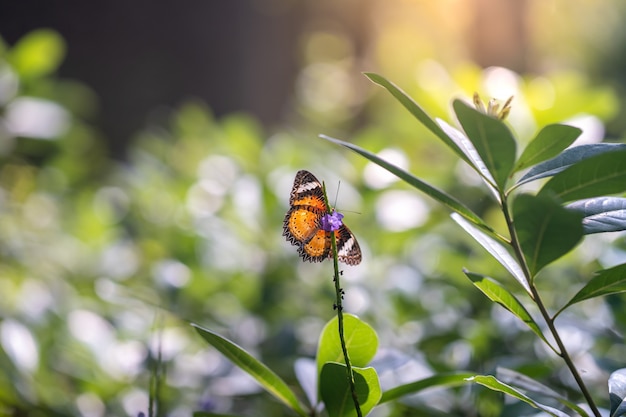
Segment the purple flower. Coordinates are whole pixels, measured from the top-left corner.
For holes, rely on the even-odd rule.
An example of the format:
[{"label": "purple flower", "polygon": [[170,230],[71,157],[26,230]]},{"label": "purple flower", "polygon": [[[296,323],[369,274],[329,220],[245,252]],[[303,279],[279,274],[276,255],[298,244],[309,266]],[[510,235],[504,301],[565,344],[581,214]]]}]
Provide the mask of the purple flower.
[{"label": "purple flower", "polygon": [[324,215],[321,219],[321,228],[325,231],[329,232],[338,230],[342,226],[342,222],[343,214],[336,211],[333,211],[332,213]]}]

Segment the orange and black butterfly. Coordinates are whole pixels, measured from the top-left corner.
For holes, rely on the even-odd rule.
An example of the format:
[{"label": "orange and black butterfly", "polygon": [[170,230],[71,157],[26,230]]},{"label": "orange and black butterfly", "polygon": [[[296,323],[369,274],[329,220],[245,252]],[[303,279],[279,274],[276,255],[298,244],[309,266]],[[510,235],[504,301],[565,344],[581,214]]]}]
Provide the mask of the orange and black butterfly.
[{"label": "orange and black butterfly", "polygon": [[343,262],[349,265],[356,265],[361,262],[362,256],[359,245],[355,237],[347,227],[341,222],[342,214],[334,210],[330,210],[325,201],[322,185],[314,175],[307,171],[301,170],[296,175],[290,197],[290,208],[285,217],[283,228],[283,234],[292,245],[298,246],[298,252],[305,261],[314,262],[319,262],[332,257],[331,244],[331,231],[335,232],[336,242],[339,261]]}]

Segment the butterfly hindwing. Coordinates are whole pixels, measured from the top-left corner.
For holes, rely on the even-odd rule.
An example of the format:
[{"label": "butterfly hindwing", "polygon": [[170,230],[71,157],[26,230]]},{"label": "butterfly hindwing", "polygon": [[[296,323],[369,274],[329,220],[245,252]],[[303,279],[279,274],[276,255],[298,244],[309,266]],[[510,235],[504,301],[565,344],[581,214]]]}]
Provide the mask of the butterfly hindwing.
[{"label": "butterfly hindwing", "polygon": [[330,238],[331,234],[321,229],[319,229],[309,241],[302,245],[299,249],[300,254],[303,259],[312,262],[320,262],[332,256],[331,251],[331,243]]},{"label": "butterfly hindwing", "polygon": [[360,247],[355,237],[346,225],[342,225],[335,233],[339,261],[343,262],[349,265],[356,265],[360,263],[362,258]]}]

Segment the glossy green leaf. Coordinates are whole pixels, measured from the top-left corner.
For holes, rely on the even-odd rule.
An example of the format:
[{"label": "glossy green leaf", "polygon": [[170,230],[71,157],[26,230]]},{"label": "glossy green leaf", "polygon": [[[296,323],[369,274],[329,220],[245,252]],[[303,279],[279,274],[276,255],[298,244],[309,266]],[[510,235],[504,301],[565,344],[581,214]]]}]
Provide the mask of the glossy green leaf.
[{"label": "glossy green leaf", "polygon": [[518,160],[513,171],[516,172],[554,157],[569,146],[579,137],[582,132],[579,128],[566,125],[556,124],[552,124],[544,127],[537,135],[527,146]]},{"label": "glossy green leaf", "polygon": [[566,208],[577,212],[583,215],[583,229],[585,234],[621,231],[626,230],[626,198],[612,197],[599,197],[595,198],[580,200],[567,205]]},{"label": "glossy green leaf", "polygon": [[65,43],[62,37],[55,31],[48,29],[39,29],[29,33],[20,39],[16,45],[11,49],[9,59],[16,72],[21,76],[26,78],[43,76],[56,70],[64,58],[65,54]]},{"label": "glossy green leaf", "polygon": [[499,189],[503,190],[512,171],[516,156],[516,142],[512,134],[503,121],[483,113],[477,110],[460,100],[453,101],[453,107],[459,121],[468,138],[472,143],[487,168],[494,178]]},{"label": "glossy green leaf", "polygon": [[496,182],[472,143],[464,133],[446,123],[446,122],[437,118],[437,122],[446,133],[463,151],[467,156],[471,162],[470,166],[471,166],[478,172],[485,183],[494,195],[497,201],[500,201],[500,196],[495,186]]},{"label": "glossy green leaf", "polygon": [[503,246],[497,241],[493,239],[456,214],[452,214],[451,217],[484,248],[502,265],[508,270],[511,274],[522,286],[526,290],[528,294],[531,294],[531,290],[528,282],[519,264],[511,255],[504,246]]},{"label": "glossy green leaf", "polygon": [[588,413],[579,406],[547,386],[525,375],[510,369],[499,367],[496,370],[496,378],[500,381],[506,384],[514,387],[523,389],[527,394],[530,393],[545,397],[553,398],[565,406],[576,412],[580,417],[589,417]]},{"label": "glossy green leaf", "polygon": [[537,165],[530,169],[514,186],[517,187],[525,183],[548,177],[553,176],[579,162],[604,153],[626,149],[626,144],[604,143],[599,144],[593,144],[583,145],[567,149],[554,158]]},{"label": "glossy green leaf", "polygon": [[535,321],[519,300],[505,288],[496,281],[490,278],[474,273],[467,271],[463,271],[466,275],[478,289],[492,301],[497,303],[503,307],[523,322],[538,336],[549,346],[556,352],[554,348],[548,341]]},{"label": "glossy green leaf", "polygon": [[595,275],[555,316],[555,317],[568,307],[576,303],[593,298],[606,295],[624,292],[626,291],[626,264],[621,264],[611,268],[599,271]]},{"label": "glossy green leaf", "polygon": [[626,414],[626,368],[622,368],[611,373],[608,382],[610,402],[611,406],[610,413],[610,417],[618,417]]},{"label": "glossy green leaf", "polygon": [[543,384],[523,374],[511,369],[500,367],[496,367],[496,378],[503,383],[521,388],[528,392],[532,392],[555,398],[561,396],[557,392]]},{"label": "glossy green leaf", "polygon": [[[320,395],[323,401],[329,417],[351,417],[357,415],[350,387],[347,376],[347,369],[345,365],[341,363],[329,362],[324,365],[321,371],[320,378]],[[363,416],[367,415],[379,401],[382,395],[377,372],[371,367],[364,368],[352,367],[354,378],[355,389],[360,409]]]},{"label": "glossy green leaf", "polygon": [[569,201],[608,195],[626,191],[626,149],[612,152],[606,152],[577,163],[556,175],[544,185],[539,194],[554,194],[564,201]]},{"label": "glossy green leaf", "polygon": [[406,109],[428,129],[437,136],[460,157],[467,162],[471,164],[470,161],[464,153],[458,146],[441,128],[438,124],[434,122],[415,101],[402,90],[393,83],[389,81],[385,78],[375,73],[365,73],[364,75],[377,84],[389,91]]},{"label": "glossy green leaf", "polygon": [[363,156],[367,159],[392,173],[410,185],[423,192],[432,198],[441,203],[483,229],[489,233],[493,233],[492,229],[484,223],[484,221],[467,207],[453,197],[438,189],[422,181],[405,170],[390,163],[370,152],[353,144],[324,135],[320,135],[320,137],[331,142],[341,145]]},{"label": "glossy green leaf", "polygon": [[[352,366],[364,367],[368,365],[376,353],[378,346],[378,336],[371,326],[353,315],[343,313],[344,338]],[[321,333],[317,353],[318,372],[326,362],[332,362],[345,363],[338,331],[338,319],[336,316],[326,324]]]},{"label": "glossy green leaf", "polygon": [[581,215],[563,208],[550,196],[534,196],[527,194],[521,194],[515,199],[513,207],[513,220],[519,242],[529,268],[533,276],[545,266],[564,255],[576,246],[583,236],[582,219]]},{"label": "glossy green leaf", "polygon": [[516,389],[498,380],[494,377],[490,375],[478,375],[468,379],[468,381],[480,384],[494,391],[501,392],[522,401],[555,417],[569,417],[566,413],[549,406],[544,405],[537,402]]},{"label": "glossy green leaf", "polygon": [[384,392],[379,402],[382,403],[395,400],[403,396],[413,394],[429,388],[440,387],[452,387],[467,384],[467,378],[473,377],[474,373],[462,372],[458,372],[456,373],[435,375],[416,381],[395,387]]},{"label": "glossy green leaf", "polygon": [[298,414],[302,416],[307,416],[306,407],[300,402],[295,394],[281,378],[242,348],[225,338],[209,330],[203,328],[195,324],[192,324],[196,331],[209,343],[236,365],[255,379],[263,388]]}]

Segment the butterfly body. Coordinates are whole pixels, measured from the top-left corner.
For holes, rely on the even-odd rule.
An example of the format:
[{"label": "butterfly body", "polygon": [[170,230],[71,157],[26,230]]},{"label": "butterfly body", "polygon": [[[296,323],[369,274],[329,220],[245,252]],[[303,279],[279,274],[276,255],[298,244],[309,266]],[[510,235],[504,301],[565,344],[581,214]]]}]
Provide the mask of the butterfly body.
[{"label": "butterfly body", "polygon": [[[314,175],[307,171],[301,169],[296,175],[290,196],[290,208],[285,217],[283,225],[283,234],[289,242],[298,247],[298,252],[303,259],[310,262],[319,262],[332,257],[331,231],[323,228],[323,216],[332,215],[334,211],[329,208],[325,201],[323,187]],[[356,265],[360,263],[362,257],[360,248],[356,239],[349,229],[339,221],[338,227],[334,229],[339,260],[350,265]]]}]

